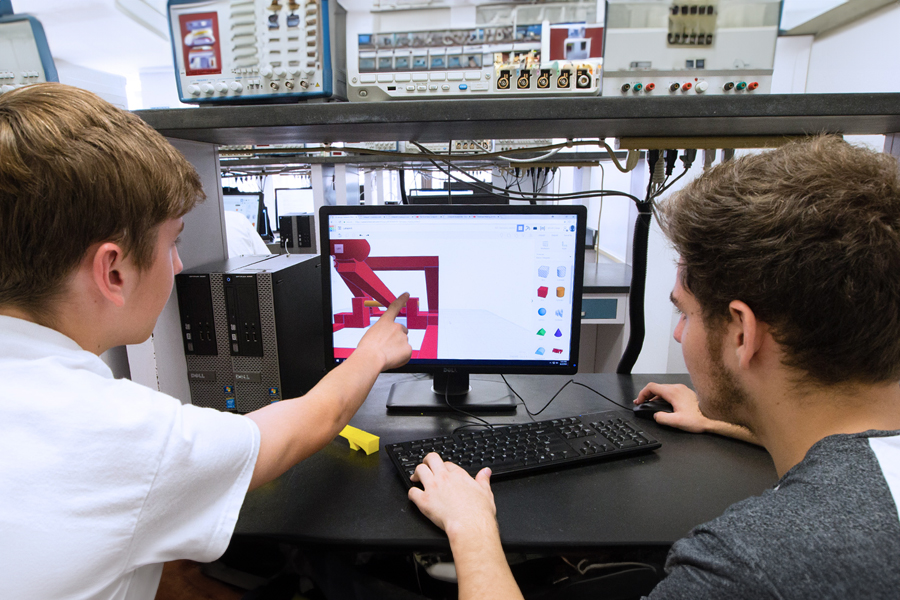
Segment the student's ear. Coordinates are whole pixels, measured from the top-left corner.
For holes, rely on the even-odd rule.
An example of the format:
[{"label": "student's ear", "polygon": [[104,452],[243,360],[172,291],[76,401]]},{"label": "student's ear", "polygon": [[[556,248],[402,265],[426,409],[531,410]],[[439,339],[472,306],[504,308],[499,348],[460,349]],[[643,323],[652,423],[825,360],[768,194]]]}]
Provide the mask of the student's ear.
[{"label": "student's ear", "polygon": [[91,261],[92,280],[97,289],[102,296],[116,306],[121,308],[125,304],[126,294],[126,285],[127,266],[123,264],[124,251],[116,244],[111,242],[107,242],[99,245],[94,252]]},{"label": "student's ear", "polygon": [[745,369],[749,368],[751,362],[758,354],[767,331],[767,326],[758,320],[750,307],[743,302],[736,300],[729,303],[730,321],[727,334],[731,339],[737,360],[740,368]]}]

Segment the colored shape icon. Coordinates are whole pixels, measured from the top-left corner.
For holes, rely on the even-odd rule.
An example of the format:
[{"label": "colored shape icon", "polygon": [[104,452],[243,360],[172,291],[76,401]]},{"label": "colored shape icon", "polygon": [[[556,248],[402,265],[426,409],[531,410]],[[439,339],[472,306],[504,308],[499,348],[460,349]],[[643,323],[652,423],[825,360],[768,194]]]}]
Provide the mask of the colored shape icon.
[{"label": "colored shape icon", "polygon": [[548,294],[548,287],[546,286],[542,286],[538,288],[537,295],[542,298],[546,298]]},{"label": "colored shape icon", "polygon": [[543,336],[546,334],[546,330],[542,328],[537,331],[537,335],[542,336]]},{"label": "colored shape icon", "polygon": [[557,276],[561,278],[566,276],[565,275],[566,271],[566,267],[564,266],[561,266],[557,267]]},{"label": "colored shape icon", "polygon": [[563,309],[558,309],[555,311],[555,315],[560,318],[564,317],[564,313]]},{"label": "colored shape icon", "polygon": [[546,350],[542,347],[539,347],[536,351],[536,353],[534,354],[540,355],[544,355],[545,351]]},{"label": "colored shape icon", "polygon": [[541,308],[538,309],[538,313],[541,317],[542,316],[546,315],[547,311],[546,308],[541,307]]},{"label": "colored shape icon", "polygon": [[563,350],[559,348],[555,348],[551,351],[554,353],[558,354],[562,354],[563,352]]},{"label": "colored shape icon", "polygon": [[538,270],[538,273],[539,277],[544,278],[548,277],[550,268],[549,266],[540,266]]},{"label": "colored shape icon", "polygon": [[555,333],[554,334],[555,337],[562,337],[563,334],[562,333],[560,329],[557,329]]},{"label": "colored shape icon", "polygon": [[565,293],[565,288],[563,287],[557,287],[556,292],[556,296],[560,298],[564,297]]}]

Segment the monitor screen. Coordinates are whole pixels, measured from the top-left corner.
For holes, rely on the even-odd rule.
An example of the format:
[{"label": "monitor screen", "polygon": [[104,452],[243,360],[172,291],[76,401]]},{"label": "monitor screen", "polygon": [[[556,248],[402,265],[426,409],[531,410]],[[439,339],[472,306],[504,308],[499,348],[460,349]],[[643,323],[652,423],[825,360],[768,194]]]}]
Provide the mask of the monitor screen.
[{"label": "monitor screen", "polygon": [[[472,373],[575,373],[577,369],[583,265],[583,241],[586,213],[583,206],[447,206],[372,206],[322,207],[320,218],[323,246],[331,254],[323,270],[325,305],[327,359],[334,365],[348,358],[367,329],[397,296],[408,291],[411,298],[397,320],[408,328],[413,359],[400,371],[428,373],[458,379]],[[433,392],[465,395],[466,381],[435,381]]]},{"label": "monitor screen", "polygon": [[256,229],[259,230],[262,195],[261,193],[251,193],[231,192],[223,189],[223,199],[225,210],[238,212],[245,216]]},{"label": "monitor screen", "polygon": [[280,222],[280,216],[290,214],[315,213],[314,201],[312,188],[275,188],[275,211],[276,223]]}]

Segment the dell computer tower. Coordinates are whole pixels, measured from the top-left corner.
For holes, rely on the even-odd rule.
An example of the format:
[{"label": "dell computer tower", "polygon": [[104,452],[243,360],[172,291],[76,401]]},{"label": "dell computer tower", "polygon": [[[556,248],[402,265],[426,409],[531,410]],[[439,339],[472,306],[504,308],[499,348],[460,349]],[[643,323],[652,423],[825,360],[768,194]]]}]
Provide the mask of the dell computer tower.
[{"label": "dell computer tower", "polygon": [[317,383],[325,373],[324,356],[320,257],[316,255],[278,255],[235,258],[208,264],[185,271],[176,277],[176,283],[191,399],[194,405],[241,413],[250,412],[270,403],[303,395]]},{"label": "dell computer tower", "polygon": [[279,230],[283,246],[288,254],[318,254],[314,214],[297,214],[279,215]]}]

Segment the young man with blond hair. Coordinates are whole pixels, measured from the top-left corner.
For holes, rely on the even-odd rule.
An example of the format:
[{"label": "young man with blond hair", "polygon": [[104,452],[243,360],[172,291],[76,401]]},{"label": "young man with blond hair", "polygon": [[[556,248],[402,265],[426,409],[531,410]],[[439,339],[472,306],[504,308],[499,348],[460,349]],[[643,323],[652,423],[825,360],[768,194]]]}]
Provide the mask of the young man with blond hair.
[{"label": "young man with blond hair", "polygon": [[[681,258],[672,300],[681,315],[676,331],[696,393],[683,386],[649,384],[634,402],[660,397],[672,403],[675,413],[655,415],[657,422],[696,432],[720,433],[762,445],[770,453],[780,480],[774,489],[731,506],[720,518],[698,527],[671,549],[666,566],[667,575],[651,594],[650,599],[761,598],[800,599],[897,598],[900,588],[900,217],[900,171],[893,157],[854,147],[835,137],[820,137],[718,165],[659,207],[660,224]],[[487,470],[472,478],[459,467],[430,453],[412,476],[424,487],[408,493],[424,514],[447,532],[458,572],[460,598],[522,598],[503,556]]]},{"label": "young man with blond hair", "polygon": [[174,276],[183,268],[176,247],[184,216],[203,196],[199,179],[191,165],[155,131],[132,114],[117,109],[86,91],[57,84],[42,84],[0,94],[0,344],[0,500],[0,596],[18,600],[46,600],[50,598],[149,600],[155,596],[163,562],[179,559],[212,561],[226,549],[246,492],[273,479],[329,443],[355,414],[381,370],[405,364],[411,353],[405,328],[393,321],[407,298],[403,295],[367,333],[353,355],[302,398],[276,403],[244,416],[195,407],[127,380],[116,380],[98,356],[109,348],[146,341],[172,290]]}]

